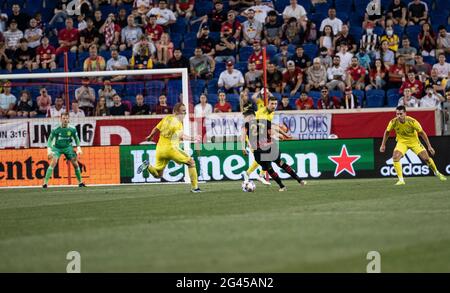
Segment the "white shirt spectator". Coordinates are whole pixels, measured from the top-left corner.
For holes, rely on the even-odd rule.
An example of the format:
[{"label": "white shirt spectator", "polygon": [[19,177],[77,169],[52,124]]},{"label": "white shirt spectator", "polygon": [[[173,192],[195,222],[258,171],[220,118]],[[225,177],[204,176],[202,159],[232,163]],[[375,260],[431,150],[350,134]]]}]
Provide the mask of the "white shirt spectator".
[{"label": "white shirt spectator", "polygon": [[75,113],[72,109],[69,113],[69,117],[72,118],[81,118],[85,117],[85,114],[83,110],[81,109],[80,109]]},{"label": "white shirt spectator", "polygon": [[420,107],[435,107],[439,109],[441,109],[441,101],[438,95],[437,95],[433,93],[430,97],[428,94],[421,98],[419,103]]},{"label": "white shirt spectator", "polygon": [[408,101],[407,100],[405,104],[404,97],[401,97],[398,102],[398,106],[403,106],[411,108],[415,108],[419,107],[419,100],[413,96],[411,96]]},{"label": "white shirt spectator", "polygon": [[444,62],[444,64],[442,65],[439,63],[437,63],[433,65],[433,69],[437,69],[438,73],[438,76],[442,78],[447,78],[448,74],[450,71],[450,63]]},{"label": "white shirt spectator", "polygon": [[327,18],[326,18],[321,22],[320,31],[323,32],[324,28],[326,25],[330,25],[332,27],[334,35],[337,35],[342,29],[343,22],[338,18],[336,16],[332,21],[329,17]]},{"label": "white shirt spectator", "polygon": [[263,24],[255,19],[252,23],[248,20],[243,23],[242,27],[242,31],[245,36],[251,39],[256,39],[261,40],[262,33],[263,29]]},{"label": "white shirt spectator", "polygon": [[201,102],[194,107],[194,113],[195,117],[200,118],[206,117],[211,114],[212,114],[213,110],[212,105],[208,103],[207,102],[203,108]]},{"label": "white shirt spectator", "polygon": [[347,52],[344,54],[341,52],[340,52],[335,55],[340,57],[340,67],[344,70],[348,70],[346,69],[350,66],[352,57],[353,57],[353,54],[349,52]]},{"label": "white shirt spectator", "polygon": [[18,47],[19,41],[24,36],[22,31],[18,30],[17,30],[13,32],[9,30],[5,32],[4,31],[4,35],[6,47],[7,49],[11,49],[15,50]]},{"label": "white shirt spectator", "polygon": [[152,2],[154,1],[146,0],[135,0],[134,3],[134,7],[138,8],[142,6],[143,6],[148,9],[150,9],[151,5],[151,1]]},{"label": "white shirt spectator", "polygon": [[245,81],[244,82],[244,78],[242,74],[239,70],[235,69],[234,68],[231,74],[226,70],[221,73],[218,80],[218,86],[221,87],[225,86],[225,85],[230,88],[235,87],[239,84],[243,85]]},{"label": "white shirt spectator", "polygon": [[42,29],[35,27],[37,28],[28,29],[25,31],[24,38],[28,39],[31,37],[38,37],[40,38],[33,42],[29,42],[28,45],[29,48],[36,48],[41,45],[41,39],[43,35]]},{"label": "white shirt spectator", "polygon": [[330,80],[331,81],[335,79],[335,76],[339,76],[343,77],[341,79],[342,81],[345,80],[345,76],[346,74],[344,69],[341,66],[337,67],[333,66],[327,69],[327,71],[328,80]]},{"label": "white shirt spectator", "polygon": [[47,112],[47,117],[61,117],[62,113],[66,112],[64,105],[60,110],[58,110],[54,107],[56,106],[51,106],[51,107],[48,113]]},{"label": "white shirt spectator", "polygon": [[129,64],[129,63],[126,57],[119,55],[117,59],[118,60],[111,58],[107,61],[106,70],[109,71],[116,70],[112,68],[114,67],[112,66],[128,66]]},{"label": "white shirt spectator", "polygon": [[267,5],[255,5],[245,10],[245,14],[249,9],[253,9],[255,12],[255,19],[261,23],[265,23],[266,18],[269,11],[273,10],[275,10]]},{"label": "white shirt spectator", "polygon": [[121,32],[121,37],[122,43],[128,44],[129,43],[135,44],[140,38],[143,33],[142,32],[141,28],[137,27],[132,27],[126,26]]},{"label": "white shirt spectator", "polygon": [[1,94],[0,95],[0,109],[7,110],[9,109],[10,104],[16,104],[17,98],[12,94],[6,95],[3,93]]},{"label": "white shirt spectator", "polygon": [[156,24],[163,25],[167,25],[170,20],[176,21],[176,17],[173,11],[167,8],[162,10],[158,7],[154,7],[147,13],[147,17],[149,17],[151,15],[156,15],[157,17]]},{"label": "white shirt spectator", "polygon": [[94,103],[91,99],[91,97],[95,97],[95,92],[93,88],[91,87],[87,87],[81,86],[75,90],[75,97],[78,101],[79,105],[79,107],[94,107]]},{"label": "white shirt spectator", "polygon": [[283,16],[283,18],[289,18],[294,17],[298,20],[301,18],[306,16],[307,15],[306,11],[302,5],[297,4],[295,8],[295,9],[290,5],[286,6],[282,14]]}]

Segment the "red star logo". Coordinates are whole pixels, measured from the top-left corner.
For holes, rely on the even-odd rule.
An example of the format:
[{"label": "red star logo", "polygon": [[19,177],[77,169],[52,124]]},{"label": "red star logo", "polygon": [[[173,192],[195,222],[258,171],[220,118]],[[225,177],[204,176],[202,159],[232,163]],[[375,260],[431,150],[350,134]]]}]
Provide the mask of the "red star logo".
[{"label": "red star logo", "polygon": [[345,144],[344,144],[341,149],[340,155],[338,156],[328,156],[328,158],[336,164],[336,167],[334,175],[336,177],[341,173],[345,171],[351,175],[354,176],[356,175],[355,171],[353,167],[353,163],[360,159],[361,155],[355,155],[353,156],[349,155]]}]

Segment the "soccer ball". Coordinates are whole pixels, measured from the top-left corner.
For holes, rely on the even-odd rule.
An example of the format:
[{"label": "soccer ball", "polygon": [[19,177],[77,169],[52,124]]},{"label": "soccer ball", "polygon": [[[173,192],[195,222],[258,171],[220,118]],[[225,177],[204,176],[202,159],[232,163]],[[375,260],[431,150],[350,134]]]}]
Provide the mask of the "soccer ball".
[{"label": "soccer ball", "polygon": [[256,186],[254,182],[253,181],[249,181],[247,182],[243,182],[242,185],[242,190],[245,192],[254,192],[256,188]]}]

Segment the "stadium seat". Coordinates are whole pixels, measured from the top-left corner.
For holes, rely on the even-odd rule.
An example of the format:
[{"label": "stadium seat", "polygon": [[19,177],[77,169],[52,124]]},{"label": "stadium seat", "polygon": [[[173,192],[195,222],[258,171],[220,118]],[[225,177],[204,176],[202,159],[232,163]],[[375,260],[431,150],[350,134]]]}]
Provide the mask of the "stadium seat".
[{"label": "stadium seat", "polygon": [[248,70],[248,62],[246,61],[242,61],[235,64],[235,69],[239,70],[244,76],[245,74]]},{"label": "stadium seat", "polygon": [[441,10],[431,11],[430,16],[430,18],[431,24],[436,25],[446,25],[448,24],[448,20],[449,12],[448,10],[440,9]]},{"label": "stadium seat", "polygon": [[345,12],[349,14],[351,13],[353,1],[345,0],[335,0],[335,7],[337,7],[340,11]]},{"label": "stadium seat", "polygon": [[207,90],[208,94],[217,94],[218,90],[218,79],[216,78],[209,80],[207,84]]},{"label": "stadium seat", "polygon": [[337,90],[333,90],[329,92],[329,94],[331,97],[334,96],[338,98],[340,99],[338,100],[342,100],[343,96],[344,95],[342,91]]},{"label": "stadium seat", "polygon": [[314,107],[317,108],[317,104],[320,99],[321,95],[322,94],[318,91],[310,91],[308,94],[308,96],[312,98],[314,102]]},{"label": "stadium seat", "polygon": [[423,60],[424,62],[429,64],[432,65],[436,63],[437,63],[436,58],[432,56],[423,56]]},{"label": "stadium seat", "polygon": [[214,109],[215,104],[218,102],[218,97],[216,93],[210,93],[207,95],[208,101],[208,103],[210,103]]},{"label": "stadium seat", "polygon": [[161,95],[164,90],[165,86],[164,82],[162,81],[155,80],[151,81],[147,81],[145,84],[146,94],[148,95],[152,95],[157,96]]},{"label": "stadium seat", "polygon": [[[297,0],[298,4],[303,6],[306,11],[307,12],[311,11],[312,6],[311,1],[312,0]],[[287,5],[286,4],[283,8],[284,11],[285,6],[290,5],[289,4],[289,1],[287,1]],[[277,1],[279,0],[275,1],[273,2],[279,2]]]},{"label": "stadium seat", "polygon": [[349,20],[349,14],[346,12],[341,11],[338,9],[336,13],[336,17],[340,19],[343,23],[347,23]]},{"label": "stadium seat", "polygon": [[198,17],[203,16],[209,13],[213,10],[213,2],[211,1],[196,1],[195,6],[195,15]]},{"label": "stadium seat", "polygon": [[[313,6],[314,7],[313,10],[317,13],[323,14],[327,14],[328,13],[328,9],[332,6],[328,3],[327,2],[323,3],[319,3]],[[340,8],[339,10],[341,11]]]},{"label": "stadium seat", "polygon": [[385,91],[383,90],[370,90],[366,92],[366,99],[367,107],[371,108],[378,107],[383,107],[384,105],[385,95]]},{"label": "stadium seat", "polygon": [[181,48],[182,41],[183,39],[183,35],[179,33],[171,33],[170,36],[172,42],[174,46],[174,48]]},{"label": "stadium seat", "polygon": [[361,38],[363,34],[363,28],[360,26],[351,26],[349,30],[349,34],[358,42],[360,42],[357,40],[361,40]]},{"label": "stadium seat", "polygon": [[155,96],[149,95],[144,97],[144,103],[150,106],[151,107],[157,105],[159,101],[158,100],[158,96]]},{"label": "stadium seat", "polygon": [[440,9],[450,11],[450,1],[446,0],[435,0],[435,4],[437,9]]},{"label": "stadium seat", "polygon": [[232,105],[232,111],[240,111],[239,107],[240,103],[239,105],[240,96],[237,94],[227,94],[226,97],[227,97],[227,101]]},{"label": "stadium seat", "polygon": [[358,98],[358,102],[361,108],[365,107],[364,106],[364,100],[365,92],[362,90],[353,90],[353,95],[357,97]]},{"label": "stadium seat", "polygon": [[276,0],[278,1],[274,1],[274,5],[277,12],[282,13],[284,10],[286,6],[290,5],[290,1],[288,0]]},{"label": "stadium seat", "polygon": [[398,101],[401,96],[399,93],[399,89],[397,88],[393,89],[389,89],[386,94],[387,96],[387,106],[390,107],[396,107],[398,103]]},{"label": "stadium seat", "polygon": [[249,58],[253,52],[253,47],[251,46],[244,46],[246,47],[241,47],[239,51],[239,60],[242,61],[248,61]]},{"label": "stadium seat", "polygon": [[180,34],[184,34],[187,30],[188,21],[183,17],[178,17],[175,23],[171,24],[170,27],[170,31],[176,33]]},{"label": "stadium seat", "polygon": [[304,52],[311,60],[316,57],[317,57],[318,53],[318,46],[315,44],[303,44]]},{"label": "stadium seat", "polygon": [[266,47],[267,59],[270,59],[274,57],[278,52],[278,47],[277,47],[273,45],[269,45],[267,46]]},{"label": "stadium seat", "polygon": [[194,49],[197,45],[197,35],[196,37],[197,32],[191,32],[184,35],[184,47],[194,47]]},{"label": "stadium seat", "polygon": [[198,79],[196,80],[191,80],[190,83],[191,90],[193,95],[198,95],[202,94],[205,90],[206,85],[206,81],[204,80]]}]

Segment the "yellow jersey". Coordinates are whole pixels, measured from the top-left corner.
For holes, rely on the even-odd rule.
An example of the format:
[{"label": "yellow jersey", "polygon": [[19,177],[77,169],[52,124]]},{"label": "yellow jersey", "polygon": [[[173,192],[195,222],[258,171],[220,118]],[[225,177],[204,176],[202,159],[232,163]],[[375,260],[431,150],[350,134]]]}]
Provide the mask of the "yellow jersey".
[{"label": "yellow jersey", "polygon": [[257,109],[259,110],[265,107],[264,99],[262,98],[257,98],[256,103]]},{"label": "yellow jersey", "polygon": [[406,116],[405,123],[401,123],[397,118],[392,119],[389,123],[386,130],[388,132],[395,129],[396,135],[396,141],[401,143],[410,144],[421,143],[418,137],[418,133],[423,131],[422,127],[418,121],[410,116]]},{"label": "yellow jersey", "polygon": [[163,146],[167,146],[178,147],[180,143],[180,138],[183,132],[183,125],[181,121],[174,115],[168,115],[159,122],[156,127],[160,132],[160,137],[157,145]]},{"label": "yellow jersey", "polygon": [[256,119],[267,120],[271,122],[272,122],[275,112],[276,111],[274,111],[270,113],[267,108],[268,107],[262,107],[261,109],[260,107],[256,113],[255,117]]}]

